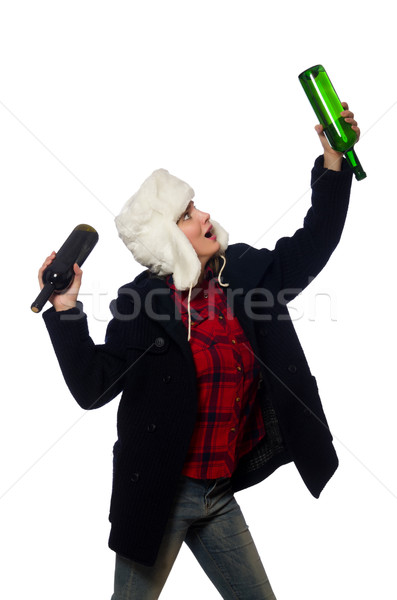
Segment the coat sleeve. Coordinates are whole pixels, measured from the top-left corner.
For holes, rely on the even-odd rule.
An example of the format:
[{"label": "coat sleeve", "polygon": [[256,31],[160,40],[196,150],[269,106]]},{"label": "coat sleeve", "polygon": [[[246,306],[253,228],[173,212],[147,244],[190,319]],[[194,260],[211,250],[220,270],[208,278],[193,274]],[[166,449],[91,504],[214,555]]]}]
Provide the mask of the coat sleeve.
[{"label": "coat sleeve", "polygon": [[126,329],[128,328],[128,315],[133,309],[131,298],[119,293],[117,300],[112,303],[111,308],[114,315],[107,328],[105,343],[100,345],[95,344],[89,334],[87,317],[83,311],[82,303],[78,302],[77,307],[66,311],[56,312],[53,307],[42,314],[63,375],[71,393],[80,406],[87,410],[101,407],[119,394],[123,388],[124,378],[130,367],[127,361]]},{"label": "coat sleeve", "polygon": [[342,162],[342,170],[338,172],[325,169],[323,165],[323,155],[316,159],[311,175],[312,204],[305,217],[303,227],[299,229],[290,237],[284,237],[279,240],[272,252],[274,264],[273,275],[276,279],[276,289],[285,291],[286,297],[291,289],[290,300],[303,290],[325,265],[339,242],[344,226],[348,208],[352,178],[352,172],[344,158]]},{"label": "coat sleeve", "polygon": [[323,155],[316,159],[311,176],[312,202],[304,220],[303,226],[291,236],[279,239],[272,251],[266,248],[258,249],[243,243],[230,245],[226,253],[227,261],[223,279],[236,289],[265,291],[270,303],[276,299],[284,305],[298,295],[323,268],[339,242],[343,229],[348,209],[352,177],[352,171],[345,160],[342,161],[342,171],[337,172],[328,170],[323,167]]}]

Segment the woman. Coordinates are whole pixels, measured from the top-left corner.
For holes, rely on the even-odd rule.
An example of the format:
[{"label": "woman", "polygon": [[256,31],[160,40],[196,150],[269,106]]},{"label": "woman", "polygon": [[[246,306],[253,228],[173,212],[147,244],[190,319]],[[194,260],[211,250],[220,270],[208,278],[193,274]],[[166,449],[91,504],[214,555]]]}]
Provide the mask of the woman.
[{"label": "woman", "polygon": [[[229,245],[226,231],[193,203],[194,192],[187,184],[163,170],[153,172],[115,220],[120,235],[138,262],[149,268],[122,289],[111,306],[113,317],[107,328],[105,344],[96,346],[89,336],[86,317],[77,301],[82,272],[76,264],[74,281],[68,293],[51,297],[53,307],[43,315],[67,385],[79,404],[87,410],[100,407],[122,392],[117,419],[118,439],[114,447],[113,487],[110,511],[111,530],[109,544],[116,553],[114,600],[158,599],[183,541],[187,543],[223,598],[251,600],[276,598],[233,493],[262,481],[278,467],[293,460],[309,491],[317,498],[339,464],[314,380],[285,307],[322,270],[340,239],[348,207],[352,174],[341,155],[330,148],[319,125],[315,126],[325,153],[316,160],[312,173],[312,203],[302,227],[292,237],[280,239],[273,250],[258,250],[244,244]],[[344,105],[343,117],[360,136],[353,113]],[[43,272],[55,257],[50,255],[38,273],[41,286]]]}]

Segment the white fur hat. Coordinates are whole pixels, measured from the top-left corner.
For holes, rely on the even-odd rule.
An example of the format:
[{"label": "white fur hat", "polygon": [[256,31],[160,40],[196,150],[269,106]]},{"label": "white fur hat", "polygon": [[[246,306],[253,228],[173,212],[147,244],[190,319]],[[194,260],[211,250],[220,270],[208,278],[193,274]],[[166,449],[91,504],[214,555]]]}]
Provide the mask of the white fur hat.
[{"label": "white fur hat", "polygon": [[[177,224],[178,220],[183,213],[194,196],[194,191],[187,183],[172,175],[166,169],[157,169],[144,182],[138,191],[127,201],[115,221],[119,235],[138,262],[160,276],[172,274],[175,287],[179,290],[185,290],[197,284],[201,270],[201,265],[193,246]],[[218,223],[211,220],[214,232],[220,245],[219,255],[226,250],[228,243],[228,234]]]}]

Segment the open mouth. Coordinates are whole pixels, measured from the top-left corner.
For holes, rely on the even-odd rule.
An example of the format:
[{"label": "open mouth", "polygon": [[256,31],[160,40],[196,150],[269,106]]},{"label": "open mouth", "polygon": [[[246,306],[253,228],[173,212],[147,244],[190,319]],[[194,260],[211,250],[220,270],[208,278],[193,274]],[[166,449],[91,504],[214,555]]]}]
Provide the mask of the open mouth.
[{"label": "open mouth", "polygon": [[204,237],[208,238],[208,239],[214,236],[213,231],[212,226],[206,231],[208,232],[206,232]]}]

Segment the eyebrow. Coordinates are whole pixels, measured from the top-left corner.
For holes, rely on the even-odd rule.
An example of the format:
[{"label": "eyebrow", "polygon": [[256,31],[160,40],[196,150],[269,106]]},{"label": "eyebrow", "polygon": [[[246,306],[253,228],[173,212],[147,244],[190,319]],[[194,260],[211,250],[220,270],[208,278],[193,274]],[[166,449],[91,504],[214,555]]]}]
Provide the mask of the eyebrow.
[{"label": "eyebrow", "polygon": [[191,200],[184,211],[181,216],[182,216],[189,212],[189,211],[193,206],[194,208],[194,204],[193,200]]}]

